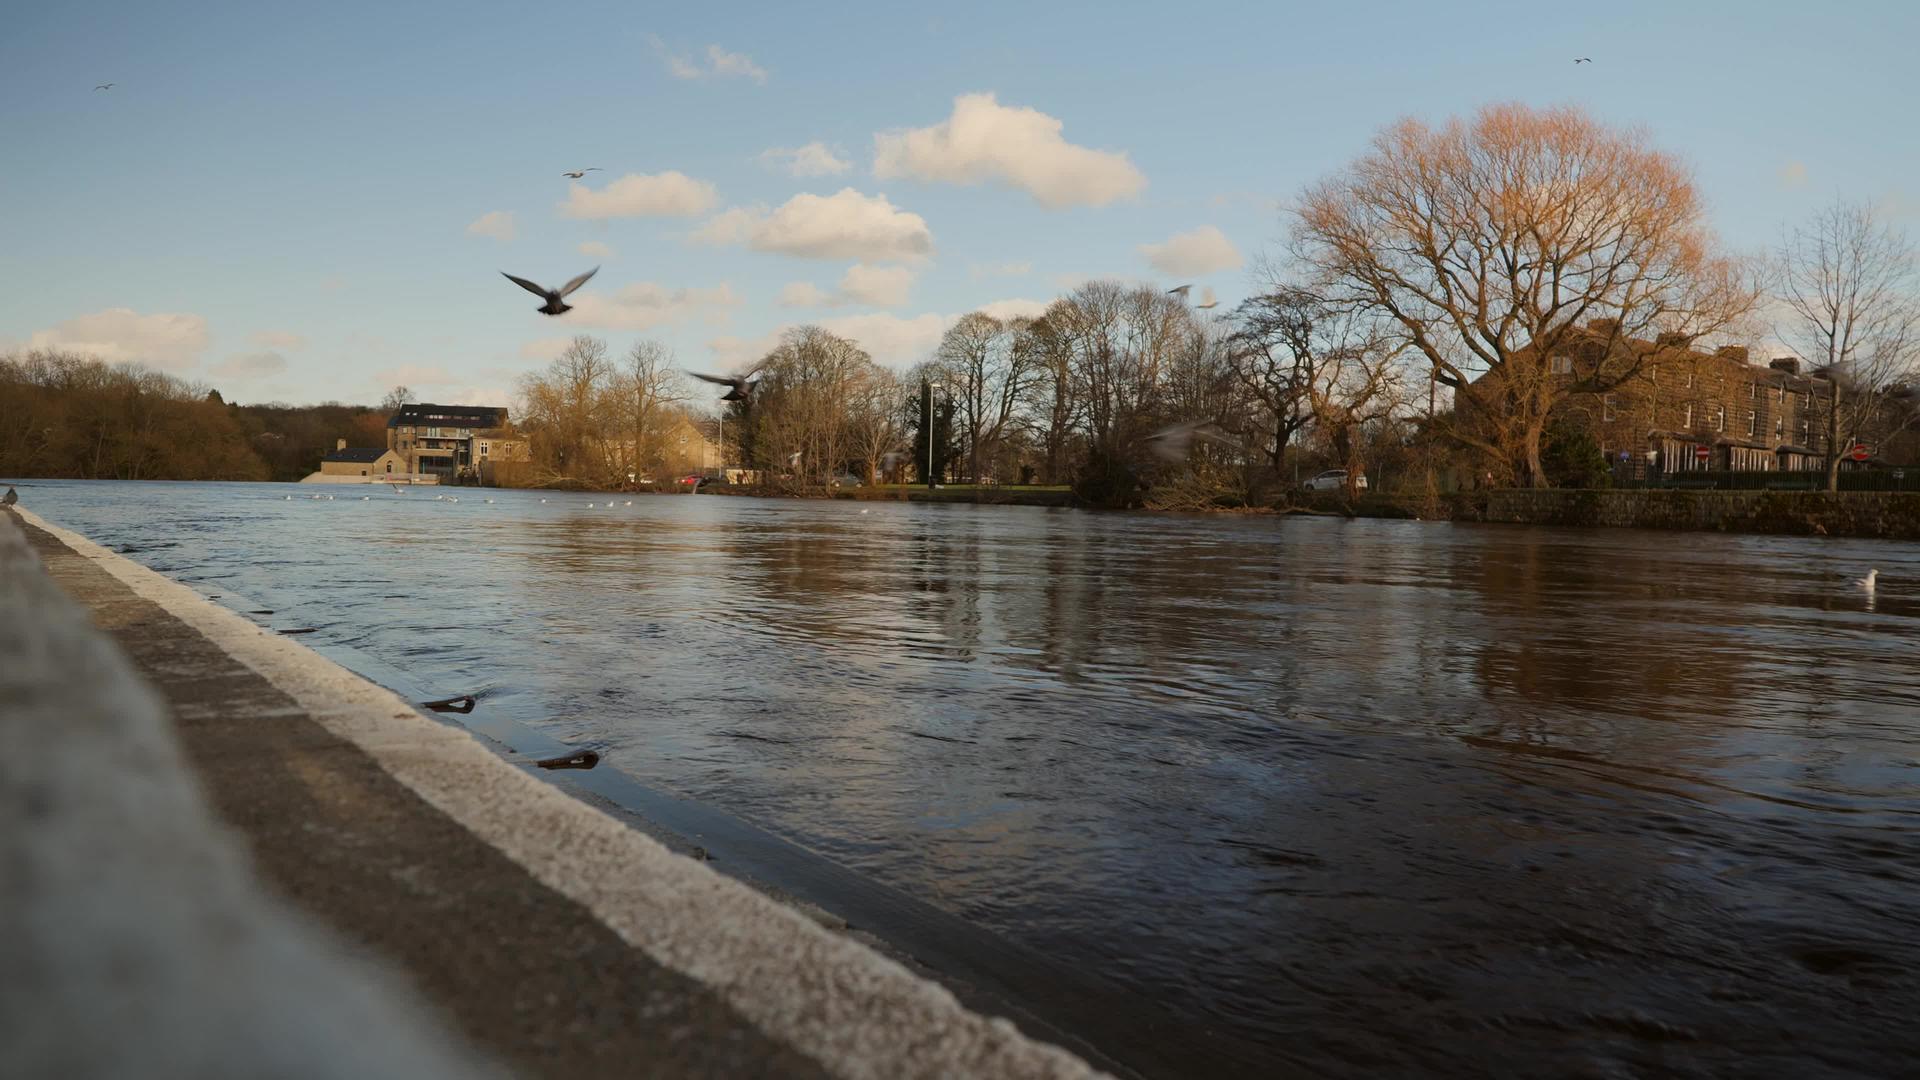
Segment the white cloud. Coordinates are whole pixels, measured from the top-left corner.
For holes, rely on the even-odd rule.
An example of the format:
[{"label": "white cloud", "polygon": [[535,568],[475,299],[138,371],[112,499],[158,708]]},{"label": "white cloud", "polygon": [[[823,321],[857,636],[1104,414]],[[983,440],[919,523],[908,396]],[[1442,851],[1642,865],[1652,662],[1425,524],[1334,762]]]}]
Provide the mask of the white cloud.
[{"label": "white cloud", "polygon": [[839,284],[839,293],[847,302],[882,307],[896,307],[905,305],[917,272],[908,266],[871,266],[862,262],[847,269]]},{"label": "white cloud", "polygon": [[1061,137],[1063,122],[1031,108],[1001,106],[992,92],[958,96],[951,117],[930,127],[875,134],[875,174],[882,178],[910,177],[917,180],[971,185],[993,180],[1024,190],[1043,206],[1054,209],[1080,205],[1099,206],[1138,194],[1146,185],[1146,179],[1124,153],[1096,150],[1071,144]]},{"label": "white cloud", "polygon": [[838,157],[823,142],[815,141],[799,147],[789,148],[771,148],[758,156],[762,163],[771,167],[783,168],[795,177],[812,177],[843,174],[851,168],[851,163]]},{"label": "white cloud", "polygon": [[570,184],[568,200],[558,206],[563,215],[575,218],[600,218],[662,216],[694,216],[706,211],[718,202],[717,191],[712,183],[671,170],[657,175],[627,174],[597,191],[579,183]]},{"label": "white cloud", "polygon": [[525,359],[540,361],[550,361],[562,353],[571,343],[571,338],[563,337],[539,339],[525,343],[519,349],[519,356]]},{"label": "white cloud", "polygon": [[1044,313],[1050,305],[1051,301],[1015,298],[994,301],[978,306],[976,310],[1001,320],[1010,320],[1016,318],[1036,318]]},{"label": "white cloud", "polygon": [[615,330],[646,330],[660,325],[685,323],[696,319],[710,325],[723,325],[729,318],[729,309],[743,303],[742,299],[727,282],[714,287],[669,289],[656,283],[639,282],[610,293],[577,294],[570,299],[576,309],[568,315],[568,321],[582,326]]},{"label": "white cloud", "polygon": [[582,256],[606,259],[614,258],[616,254],[614,249],[605,243],[597,241],[588,241],[580,244],[577,249]]},{"label": "white cloud", "polygon": [[251,380],[281,374],[287,370],[288,364],[284,356],[274,351],[265,351],[249,354],[235,354],[210,369],[210,375],[226,379]]},{"label": "white cloud", "polygon": [[753,338],[743,338],[735,336],[722,336],[711,339],[706,343],[713,356],[714,365],[723,371],[736,371],[749,365],[763,357],[777,345],[783,329]]},{"label": "white cloud", "polygon": [[809,282],[799,281],[790,283],[783,287],[777,298],[778,305],[784,307],[816,307],[828,305],[834,301],[834,296]]},{"label": "white cloud", "polygon": [[707,54],[713,75],[724,77],[736,75],[753,79],[757,83],[763,84],[767,81],[768,73],[745,54],[729,52],[717,44],[709,44]]},{"label": "white cloud", "polygon": [[501,241],[511,241],[516,233],[513,213],[504,211],[492,211],[481,216],[466,227],[466,233],[489,237]]},{"label": "white cloud", "polygon": [[1242,256],[1224,234],[1216,227],[1209,225],[1175,235],[1162,244],[1142,244],[1139,249],[1151,266],[1162,273],[1179,276],[1199,275],[1234,269],[1242,265]]},{"label": "white cloud", "polygon": [[977,280],[993,277],[1009,277],[1026,276],[1032,272],[1032,264],[1027,261],[1013,261],[997,264],[974,264],[969,267],[969,275],[972,279]]},{"label": "white cloud", "polygon": [[423,387],[436,387],[452,385],[459,380],[443,366],[434,365],[403,364],[373,374],[369,381],[383,391],[396,386],[405,386],[417,390]]},{"label": "white cloud", "polygon": [[200,315],[175,313],[140,314],[128,308],[115,308],[71,318],[48,329],[34,332],[26,344],[29,349],[54,349],[90,355],[108,363],[140,362],[162,370],[181,371],[194,367],[208,346],[209,336],[206,320]]},{"label": "white cloud", "polygon": [[1790,160],[1781,169],[1779,174],[1781,185],[1789,189],[1795,189],[1804,188],[1808,182],[1808,170],[1804,161],[1796,160]]},{"label": "white cloud", "polygon": [[923,217],[894,207],[884,195],[867,196],[849,187],[829,196],[800,193],[770,213],[764,207],[731,209],[714,217],[693,236],[698,241],[717,244],[744,242],[754,250],[805,258],[877,261],[901,261],[922,259],[933,252],[932,238]]},{"label": "white cloud", "polygon": [[648,35],[647,40],[673,77],[685,80],[696,80],[710,76],[721,77],[737,76],[749,78],[764,85],[769,74],[745,54],[729,52],[717,44],[710,44],[706,51],[707,67],[688,54],[673,51],[656,35]]},{"label": "white cloud", "polygon": [[300,335],[285,331],[259,331],[250,335],[249,341],[265,349],[283,349],[291,351],[303,348],[306,340]]},{"label": "white cloud", "polygon": [[910,364],[928,358],[955,317],[931,313],[905,317],[882,313],[871,313],[833,317],[817,322],[821,327],[856,342],[878,362],[896,365]]}]

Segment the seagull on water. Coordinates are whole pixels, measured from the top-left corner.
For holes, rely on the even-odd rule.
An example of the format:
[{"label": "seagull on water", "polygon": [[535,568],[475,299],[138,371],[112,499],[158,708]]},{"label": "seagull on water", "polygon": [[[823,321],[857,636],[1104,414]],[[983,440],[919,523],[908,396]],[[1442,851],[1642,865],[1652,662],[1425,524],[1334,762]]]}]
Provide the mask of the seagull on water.
[{"label": "seagull on water", "polygon": [[1236,447],[1240,446],[1239,442],[1211,421],[1195,421],[1174,424],[1148,435],[1144,440],[1149,450],[1162,460],[1179,461],[1184,459],[1195,439]]},{"label": "seagull on water", "polygon": [[596,167],[581,170],[569,171],[563,172],[562,176],[574,179],[579,179],[583,178],[585,172],[596,171],[605,171]]},{"label": "seagull on water", "polygon": [[577,276],[558,289],[548,289],[532,281],[502,272],[512,282],[544,299],[546,303],[537,310],[550,316],[557,316],[571,309],[571,305],[564,303],[564,298],[574,292],[596,274],[599,266],[594,269]]},{"label": "seagull on water", "polygon": [[1875,592],[1878,572],[1877,568],[1869,570],[1864,578],[1856,580],[1855,584],[1865,592],[1871,594]]}]

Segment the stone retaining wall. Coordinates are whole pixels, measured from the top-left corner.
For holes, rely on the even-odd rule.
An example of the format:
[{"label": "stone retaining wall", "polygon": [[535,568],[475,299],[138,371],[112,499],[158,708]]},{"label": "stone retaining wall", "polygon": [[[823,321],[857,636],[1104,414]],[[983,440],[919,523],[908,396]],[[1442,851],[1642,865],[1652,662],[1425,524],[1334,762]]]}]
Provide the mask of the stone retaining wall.
[{"label": "stone retaining wall", "polygon": [[1685,491],[1671,490],[1514,490],[1490,492],[1487,522],[1588,527],[1622,527],[1796,535],[1815,535],[1920,540],[1920,493],[1899,492]]}]

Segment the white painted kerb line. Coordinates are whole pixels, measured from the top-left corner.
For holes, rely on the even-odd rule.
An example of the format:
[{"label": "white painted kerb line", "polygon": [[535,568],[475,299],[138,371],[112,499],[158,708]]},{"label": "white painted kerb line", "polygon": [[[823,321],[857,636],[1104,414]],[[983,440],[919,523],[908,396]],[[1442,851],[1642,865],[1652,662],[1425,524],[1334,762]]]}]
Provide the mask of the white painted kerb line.
[{"label": "white painted kerb line", "polygon": [[430,720],[397,696],[294,642],[204,599],[192,590],[16,506],[22,516],[198,632],[288,695],[328,730],[361,748],[395,779],[531,873],[539,881],[583,906],[647,956],[710,987],[760,1029],[811,1056],[848,1080],[976,1076],[1065,1080],[1103,1076],[1072,1054],[1022,1035],[1009,1021],[971,1013],[945,990],[852,940],[829,933],[802,915],[688,858],[505,762],[464,731]]}]

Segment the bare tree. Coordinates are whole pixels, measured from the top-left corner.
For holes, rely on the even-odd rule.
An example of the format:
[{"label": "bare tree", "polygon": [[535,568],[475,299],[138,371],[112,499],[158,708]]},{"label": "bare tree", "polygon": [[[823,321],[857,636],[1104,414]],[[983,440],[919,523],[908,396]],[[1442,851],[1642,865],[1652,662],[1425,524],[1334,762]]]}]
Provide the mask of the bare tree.
[{"label": "bare tree", "polygon": [[603,341],[581,334],[543,372],[523,376],[520,386],[523,403],[520,414],[533,435],[534,462],[540,482],[570,481],[592,483],[606,483],[613,471],[605,428],[606,400],[615,372]]},{"label": "bare tree", "polygon": [[982,462],[1006,433],[1031,377],[1029,350],[1018,347],[1020,328],[979,311],[961,317],[943,336],[935,357],[956,407],[961,432],[966,441],[969,479],[977,484],[981,480]]},{"label": "bare tree", "polygon": [[644,474],[667,463],[665,439],[669,429],[677,427],[683,418],[675,406],[687,398],[687,388],[670,349],[656,341],[644,339],[635,343],[625,358],[625,365],[611,381],[618,400],[614,411],[619,420],[619,450],[628,473]]},{"label": "bare tree", "polygon": [[1885,414],[1889,393],[1914,378],[1920,366],[1920,262],[1911,239],[1885,221],[1873,205],[1840,200],[1819,213],[1806,226],[1792,230],[1778,252],[1780,298],[1789,314],[1780,334],[1833,386],[1826,407],[1827,490],[1837,491],[1840,463],[1847,449],[1870,434]]},{"label": "bare tree", "polygon": [[877,484],[890,462],[899,455],[906,443],[908,426],[902,405],[908,396],[907,387],[893,371],[875,364],[868,364],[856,375],[849,397],[849,431],[852,449],[864,468],[866,484]]},{"label": "bare tree", "polygon": [[416,399],[412,391],[404,385],[398,385],[391,389],[383,398],[380,404],[380,410],[390,416],[396,412],[404,405],[414,402]]},{"label": "bare tree", "polygon": [[1072,369],[1072,350],[1064,329],[1073,321],[1066,308],[1057,301],[1043,316],[1021,327],[1015,345],[1032,377],[1026,384],[1026,402],[1023,411],[1034,442],[1040,445],[1044,458],[1044,476],[1048,484],[1062,483],[1068,476],[1067,453],[1080,410]]},{"label": "bare tree", "polygon": [[[1758,292],[1742,264],[1719,254],[1704,221],[1704,205],[1679,162],[1649,147],[1643,133],[1610,130],[1576,108],[1536,109],[1508,103],[1436,129],[1408,119],[1377,135],[1372,149],[1343,171],[1306,191],[1295,216],[1296,252],[1317,272],[1328,300],[1388,319],[1455,397],[1449,435],[1494,457],[1532,487],[1547,485],[1541,462],[1542,436],[1554,407],[1573,394],[1603,392],[1639,377],[1656,351],[1718,334],[1752,307]],[[1572,369],[1553,370],[1560,359],[1578,352]]]},{"label": "bare tree", "polygon": [[1310,388],[1314,381],[1325,304],[1310,291],[1283,284],[1243,302],[1233,315],[1236,329],[1230,341],[1229,361],[1232,372],[1256,404],[1263,425],[1255,441],[1277,474],[1282,469],[1288,445],[1313,419]]}]

